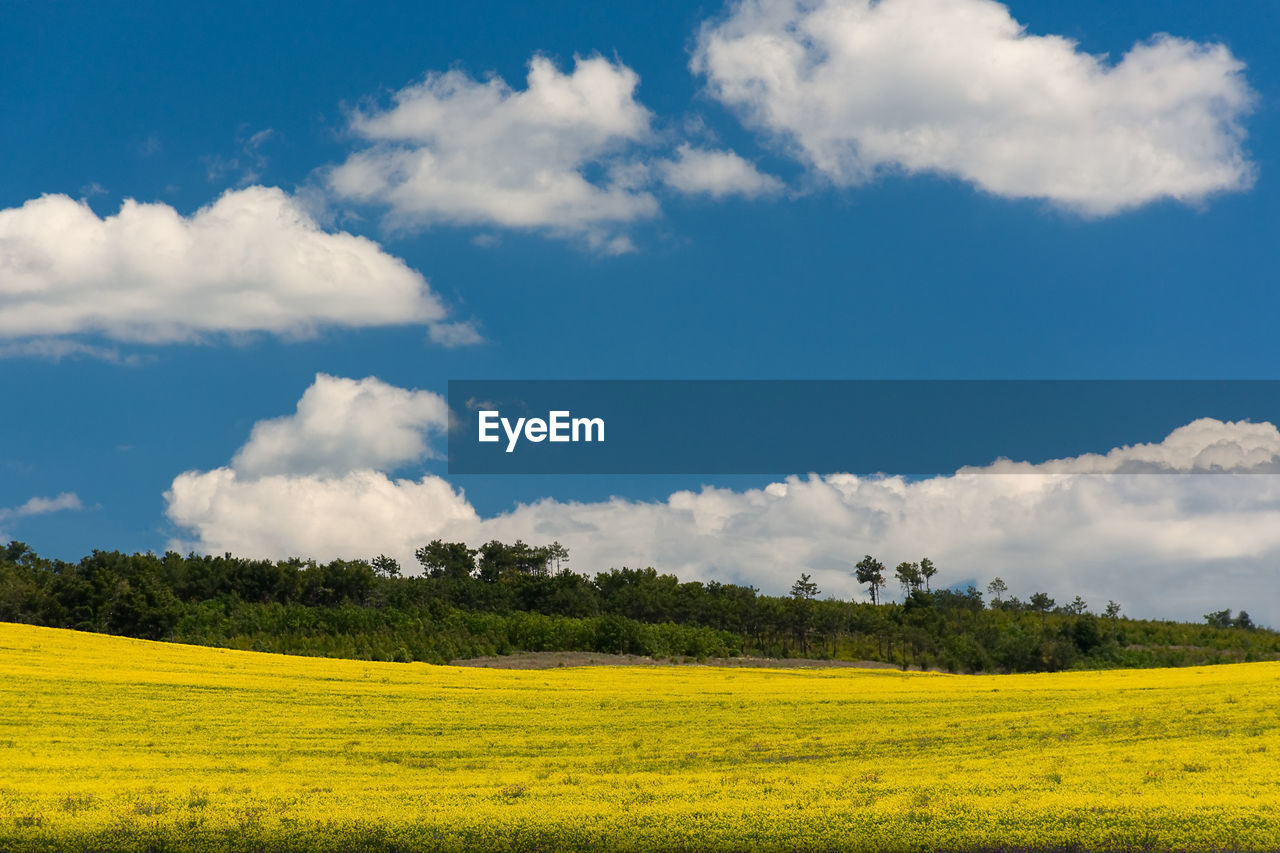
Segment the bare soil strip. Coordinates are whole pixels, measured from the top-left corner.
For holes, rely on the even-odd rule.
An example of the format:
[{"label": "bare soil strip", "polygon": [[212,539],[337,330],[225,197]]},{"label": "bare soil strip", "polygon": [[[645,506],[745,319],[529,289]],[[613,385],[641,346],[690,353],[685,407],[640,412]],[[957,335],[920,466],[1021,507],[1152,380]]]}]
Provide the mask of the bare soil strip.
[{"label": "bare soil strip", "polygon": [[601,666],[705,666],[803,669],[814,668],[849,668],[900,669],[897,665],[875,661],[820,660],[800,658],[762,658],[758,657],[708,658],[700,661],[690,658],[657,659],[645,656],[581,652],[537,652],[453,660],[449,665],[506,669],[542,669],[562,667]]}]

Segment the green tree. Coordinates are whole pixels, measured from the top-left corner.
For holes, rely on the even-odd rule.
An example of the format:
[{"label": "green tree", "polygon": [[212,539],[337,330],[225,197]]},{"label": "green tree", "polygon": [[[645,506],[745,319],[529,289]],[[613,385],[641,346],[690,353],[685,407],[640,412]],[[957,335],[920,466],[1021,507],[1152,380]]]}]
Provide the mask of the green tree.
[{"label": "green tree", "polygon": [[792,626],[801,654],[808,654],[808,636],[812,621],[813,600],[820,593],[816,583],[812,581],[810,575],[802,573],[800,577],[793,585],[791,589],[792,600],[791,604]]},{"label": "green tree", "polygon": [[1002,597],[1008,590],[1006,583],[999,577],[995,577],[987,586],[987,593],[991,600],[993,608],[998,607],[1002,602]]},{"label": "green tree", "polygon": [[1045,616],[1054,606],[1054,599],[1050,597],[1045,592],[1036,592],[1031,597],[1029,602],[1031,611],[1040,613],[1043,629],[1045,622]]},{"label": "green tree", "polygon": [[905,561],[898,564],[895,570],[895,576],[902,587],[904,600],[921,587],[923,582],[919,564]]},{"label": "green tree", "polygon": [[878,591],[885,586],[884,569],[884,564],[870,555],[866,555],[863,559],[856,564],[854,574],[857,581],[861,584],[868,586],[872,604],[875,605],[879,603]]},{"label": "green tree", "polygon": [[568,563],[570,559],[569,550],[557,541],[555,541],[549,545],[544,546],[543,550],[546,555],[548,564],[553,566],[556,573],[562,572],[562,564]]},{"label": "green tree", "polygon": [[919,572],[924,581],[926,592],[931,592],[930,582],[932,577],[936,575],[937,570],[934,562],[925,556],[919,563]]},{"label": "green tree", "polygon": [[1218,610],[1204,615],[1204,618],[1207,624],[1216,628],[1227,628],[1232,627],[1233,622],[1231,609]]},{"label": "green tree", "polygon": [[509,545],[496,540],[491,541],[481,546],[476,563],[477,576],[482,582],[495,583],[505,576],[514,574],[525,575],[546,575],[549,556],[546,548],[534,548],[518,539]]},{"label": "green tree", "polygon": [[388,578],[398,578],[401,574],[401,567],[397,560],[384,554],[380,554],[371,560],[370,564],[377,576]]},{"label": "green tree", "polygon": [[817,584],[811,580],[810,575],[802,573],[800,577],[793,585],[791,589],[791,594],[795,599],[811,600],[817,597],[820,593]]},{"label": "green tree", "polygon": [[1109,600],[1104,613],[1111,623],[1110,628],[1111,639],[1115,639],[1118,631],[1118,620],[1121,614],[1121,606],[1113,600]]},{"label": "green tree", "polygon": [[465,543],[445,543],[438,539],[416,550],[415,556],[430,578],[442,578],[465,579],[470,578],[475,568],[476,551],[467,547]]}]

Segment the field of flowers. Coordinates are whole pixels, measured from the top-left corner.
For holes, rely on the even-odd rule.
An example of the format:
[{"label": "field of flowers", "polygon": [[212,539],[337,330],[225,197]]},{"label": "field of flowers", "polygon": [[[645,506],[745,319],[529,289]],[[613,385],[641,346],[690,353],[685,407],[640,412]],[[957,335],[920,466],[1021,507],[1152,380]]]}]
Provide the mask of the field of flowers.
[{"label": "field of flowers", "polygon": [[175,645],[0,623],[0,850],[118,850],[681,849],[692,850],[1057,849],[1280,849],[1280,663],[1199,668],[1005,676],[957,676],[846,669],[784,671],[681,666],[495,670],[293,657]]}]

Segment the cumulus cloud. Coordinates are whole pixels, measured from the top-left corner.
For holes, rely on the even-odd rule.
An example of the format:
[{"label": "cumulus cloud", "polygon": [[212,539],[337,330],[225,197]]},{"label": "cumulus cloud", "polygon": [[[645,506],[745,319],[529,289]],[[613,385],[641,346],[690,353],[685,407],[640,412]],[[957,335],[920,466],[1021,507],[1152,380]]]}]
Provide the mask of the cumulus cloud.
[{"label": "cumulus cloud", "polygon": [[458,70],[429,74],[423,81],[396,92],[390,109],[358,111],[351,117],[351,131],[373,144],[327,172],[328,186],[342,198],[388,205],[392,223],[404,227],[443,223],[535,229],[584,238],[603,251],[625,250],[629,244],[619,239],[617,226],[657,215],[658,203],[639,185],[644,175],[624,153],[650,136],[650,112],[634,98],[639,76],[627,66],[598,57],[576,59],[572,73],[563,73],[545,56],[531,59],[525,88],[517,91],[497,76],[481,82]]},{"label": "cumulus cloud", "polygon": [[572,549],[577,571],[649,565],[685,578],[749,583],[769,592],[784,592],[801,571],[812,574],[825,592],[846,597],[860,594],[849,572],[861,555],[872,552],[891,564],[928,555],[940,565],[944,582],[1006,580],[1017,596],[1041,590],[1065,601],[1079,594],[1097,607],[1114,598],[1135,615],[1196,619],[1211,609],[1244,607],[1263,622],[1280,623],[1274,592],[1274,568],[1280,557],[1280,433],[1271,424],[1229,423],[1205,419],[1176,430],[1162,442],[1040,464],[1001,462],[922,480],[842,474],[787,478],[758,489],[736,490],[714,487],[676,492],[663,501],[570,502],[545,499],[491,518],[480,518],[463,494],[440,477],[396,481],[373,469],[328,473],[348,466],[316,463],[316,470],[256,475],[232,467],[182,473],[166,494],[168,517],[189,535],[174,547],[268,557],[365,558],[384,552],[412,566],[414,549],[437,537],[476,545],[489,540],[561,541]]},{"label": "cumulus cloud", "polygon": [[297,556],[327,559],[340,556],[367,559],[384,551],[410,566],[414,565],[413,549],[433,539],[452,535],[451,531],[475,526],[476,514],[464,497],[440,477],[426,476],[417,481],[391,478],[371,470],[352,471],[338,476],[290,475],[245,476],[228,467],[205,472],[187,472],[176,477],[166,495],[168,517],[178,526],[196,531],[196,539],[172,543],[178,550],[194,549],[210,553],[230,552],[280,559]]},{"label": "cumulus cloud", "polygon": [[1148,443],[1115,448],[1105,454],[1088,454],[1036,464],[1000,460],[983,470],[1004,473],[1121,474],[1160,473],[1280,473],[1280,431],[1272,423],[1236,422],[1225,423],[1211,418],[1202,418],[1174,430],[1161,443]]},{"label": "cumulus cloud", "polygon": [[1194,42],[1161,33],[1133,46],[1117,61],[1084,53],[1069,38],[1028,34],[1000,2],[982,0],[739,0],[724,18],[703,25],[691,66],[705,78],[711,95],[740,113],[749,124],[779,140],[815,173],[839,185],[857,184],[887,170],[956,176],[985,191],[1004,197],[1046,199],[1086,215],[1108,215],[1165,197],[1192,203],[1211,194],[1250,187],[1256,170],[1241,147],[1245,134],[1241,122],[1255,99],[1243,76],[1244,66],[1224,45]]},{"label": "cumulus cloud", "polygon": [[360,327],[410,323],[441,324],[447,311],[421,275],[365,237],[324,231],[295,199],[278,189],[255,186],[226,193],[212,204],[184,217],[166,204],[126,201],[116,215],[99,218],[86,204],[62,195],[48,195],[0,212],[0,338],[50,338],[83,333],[103,335],[118,341],[160,343],[196,340],[217,334],[260,332],[304,337],[325,326]]},{"label": "cumulus cloud", "polygon": [[427,440],[431,433],[444,433],[448,424],[448,405],[442,397],[427,391],[408,390],[387,384],[371,376],[357,381],[319,373],[299,401],[294,414],[259,422],[253,428],[248,441],[236,454],[231,465],[238,474],[254,477],[277,474],[314,474],[337,476],[361,469],[391,470],[433,456]]},{"label": "cumulus cloud", "polygon": [[753,164],[731,151],[699,149],[683,143],[678,147],[675,159],[661,161],[657,167],[663,182],[681,193],[693,195],[707,195],[716,199],[737,195],[749,198],[776,194],[782,191],[784,185],[775,177],[759,172]]}]

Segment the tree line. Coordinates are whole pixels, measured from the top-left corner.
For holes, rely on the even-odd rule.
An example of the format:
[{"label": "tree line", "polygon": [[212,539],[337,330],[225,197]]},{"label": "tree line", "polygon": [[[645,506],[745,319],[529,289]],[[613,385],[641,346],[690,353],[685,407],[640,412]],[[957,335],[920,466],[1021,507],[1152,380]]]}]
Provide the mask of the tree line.
[{"label": "tree line", "polygon": [[[1201,625],[1126,619],[1114,601],[1097,614],[1079,597],[1062,606],[1040,591],[1021,601],[996,577],[986,586],[986,597],[972,585],[961,591],[934,583],[940,569],[928,558],[898,564],[891,575],[881,561],[867,554],[850,572],[867,589],[867,603],[824,596],[810,575],[802,573],[785,596],[764,595],[750,585],[680,580],[652,569],[615,568],[589,576],[570,570],[570,552],[558,543],[541,546],[493,541],[478,547],[436,540],[416,550],[418,570],[410,573],[386,554],[367,560],[254,560],[225,555],[136,554],[96,551],[74,563],[42,558],[21,541],[0,547],[0,619],[145,638],[301,654],[433,662],[521,651],[583,651],[687,659],[740,656],[864,659],[966,672],[1174,665],[1280,658],[1280,634],[1256,628],[1246,613],[1214,612]],[[900,587],[901,601],[885,600],[890,578]]]}]

